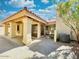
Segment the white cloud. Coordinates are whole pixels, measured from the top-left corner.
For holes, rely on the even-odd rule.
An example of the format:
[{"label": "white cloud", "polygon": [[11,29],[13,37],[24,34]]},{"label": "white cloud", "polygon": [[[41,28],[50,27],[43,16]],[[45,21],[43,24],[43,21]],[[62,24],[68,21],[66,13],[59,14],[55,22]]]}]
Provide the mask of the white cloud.
[{"label": "white cloud", "polygon": [[2,17],[2,13],[3,14],[7,11],[4,9],[2,10],[0,10],[0,14]]},{"label": "white cloud", "polygon": [[50,11],[46,9],[39,9],[40,12],[45,13],[49,13]]},{"label": "white cloud", "polygon": [[49,10],[56,9],[57,5],[52,5],[47,8],[45,8]]},{"label": "white cloud", "polygon": [[28,9],[31,11],[35,11],[35,9],[31,8],[32,9]]},{"label": "white cloud", "polygon": [[41,17],[41,18],[45,20],[49,20],[49,19],[53,18],[53,13],[52,15],[50,14],[42,13],[44,14],[38,13],[36,14]]},{"label": "white cloud", "polygon": [[24,1],[26,0],[10,0],[8,3],[13,6],[16,7],[23,7],[27,6],[29,8],[35,7],[34,1],[32,0],[31,1],[29,0]]},{"label": "white cloud", "polygon": [[35,7],[37,5],[35,5],[33,0],[31,1],[27,0],[26,5],[28,8],[31,7]]},{"label": "white cloud", "polygon": [[39,9],[39,12],[46,13],[50,13],[56,10],[56,5],[52,5],[50,6],[45,9]]},{"label": "white cloud", "polygon": [[31,11],[32,11],[39,16],[44,19],[47,20],[51,19],[56,17],[56,10],[55,9],[56,5],[52,5],[50,6],[45,9],[39,9],[39,11],[37,10],[32,9]]},{"label": "white cloud", "polygon": [[46,3],[50,2],[47,0],[41,0],[41,2]]},{"label": "white cloud", "polygon": [[6,18],[7,17],[17,12],[18,11],[10,11],[6,13],[5,14]]},{"label": "white cloud", "polygon": [[13,14],[17,12],[15,11],[8,11],[10,12],[5,12],[1,14],[0,15],[1,18],[4,19]]},{"label": "white cloud", "polygon": [[54,14],[53,16],[53,13],[46,13],[38,11],[34,11],[34,13],[42,18],[42,19],[47,20],[53,18]]}]

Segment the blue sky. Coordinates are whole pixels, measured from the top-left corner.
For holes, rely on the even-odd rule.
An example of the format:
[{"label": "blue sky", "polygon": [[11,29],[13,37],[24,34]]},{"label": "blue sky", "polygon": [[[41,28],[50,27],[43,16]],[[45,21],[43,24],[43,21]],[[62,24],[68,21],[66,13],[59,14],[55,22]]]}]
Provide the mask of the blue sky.
[{"label": "blue sky", "polygon": [[0,0],[0,20],[2,20],[13,14],[17,12],[25,7],[29,8],[27,9],[33,12],[45,20],[49,20],[55,18],[56,16],[56,6],[58,6],[54,3],[59,2],[59,0]]}]

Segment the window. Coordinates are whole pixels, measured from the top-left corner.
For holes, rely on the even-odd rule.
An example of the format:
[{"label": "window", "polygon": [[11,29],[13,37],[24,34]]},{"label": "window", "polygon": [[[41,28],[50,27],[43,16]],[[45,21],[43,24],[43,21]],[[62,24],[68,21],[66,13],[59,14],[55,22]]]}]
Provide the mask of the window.
[{"label": "window", "polygon": [[19,31],[19,25],[17,25],[17,31]]}]

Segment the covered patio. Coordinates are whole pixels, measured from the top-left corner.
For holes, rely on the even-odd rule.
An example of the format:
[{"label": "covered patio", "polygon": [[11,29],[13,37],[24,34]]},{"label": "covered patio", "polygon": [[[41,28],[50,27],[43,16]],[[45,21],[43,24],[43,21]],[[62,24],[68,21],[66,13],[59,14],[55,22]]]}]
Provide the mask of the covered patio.
[{"label": "covered patio", "polygon": [[13,38],[14,38],[24,43],[25,44],[26,44],[30,43],[33,39],[38,38],[39,38],[46,33],[44,33],[45,29],[43,28],[42,27],[42,26],[45,27],[45,24],[38,22],[28,17],[21,17],[23,18],[18,18],[18,19],[7,22],[4,24],[5,34],[5,35],[10,37]]}]

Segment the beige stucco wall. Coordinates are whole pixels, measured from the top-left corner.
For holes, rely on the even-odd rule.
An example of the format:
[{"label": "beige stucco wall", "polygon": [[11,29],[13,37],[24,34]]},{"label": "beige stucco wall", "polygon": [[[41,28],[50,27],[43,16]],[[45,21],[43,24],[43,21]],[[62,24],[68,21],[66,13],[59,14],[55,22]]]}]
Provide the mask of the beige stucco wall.
[{"label": "beige stucco wall", "polygon": [[1,26],[0,29],[0,35],[4,35],[4,27]]},{"label": "beige stucco wall", "polygon": [[61,19],[57,19],[56,22],[56,29],[58,33],[63,33],[70,34],[71,29],[67,26],[66,26],[62,20]]},{"label": "beige stucco wall", "polygon": [[66,25],[64,23],[61,19],[57,19],[56,22],[56,26],[57,36],[61,33],[69,34],[72,40],[77,40],[74,32],[72,30],[72,37],[70,33],[71,31],[71,29]]}]

